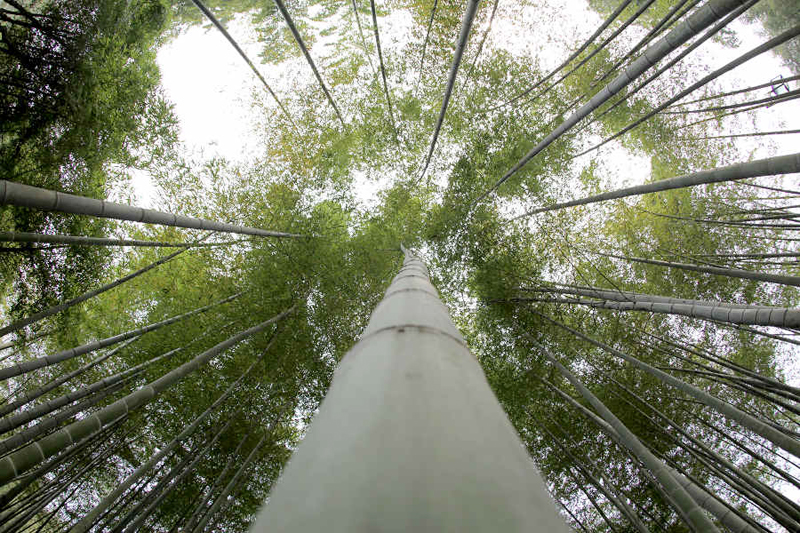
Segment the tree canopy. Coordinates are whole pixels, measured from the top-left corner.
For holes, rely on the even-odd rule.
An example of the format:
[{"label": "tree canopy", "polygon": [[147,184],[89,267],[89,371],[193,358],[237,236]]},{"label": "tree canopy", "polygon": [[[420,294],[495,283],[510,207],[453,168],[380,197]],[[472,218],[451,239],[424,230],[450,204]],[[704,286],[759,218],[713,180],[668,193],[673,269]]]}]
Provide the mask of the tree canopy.
[{"label": "tree canopy", "polygon": [[[800,12],[773,0],[591,1],[586,6],[534,0],[476,2],[402,1],[97,0],[24,2],[0,2],[0,166],[0,319],[0,432],[0,531],[246,531],[314,415],[338,364],[360,335],[402,262],[401,243],[416,251],[542,476],[561,515],[577,532],[699,531],[667,487],[680,483],[719,530],[800,531],[800,395],[796,359],[800,325],[797,178],[800,156],[787,139],[796,139]],[[250,140],[258,148],[241,159],[199,155],[184,144],[179,117],[160,82],[158,51],[196,27],[227,34],[223,46],[253,78]],[[145,213],[138,183],[144,174],[156,189]],[[578,13],[586,20],[572,27],[564,21]]]}]

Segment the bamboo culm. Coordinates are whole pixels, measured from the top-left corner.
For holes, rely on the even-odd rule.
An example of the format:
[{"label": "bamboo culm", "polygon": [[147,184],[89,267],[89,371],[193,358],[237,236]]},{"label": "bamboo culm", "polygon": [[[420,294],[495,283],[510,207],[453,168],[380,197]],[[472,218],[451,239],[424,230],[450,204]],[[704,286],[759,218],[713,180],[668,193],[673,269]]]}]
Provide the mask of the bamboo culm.
[{"label": "bamboo culm", "polygon": [[[330,388],[304,438],[289,461],[250,531],[254,533],[282,531],[323,531],[341,533],[371,529],[399,531],[456,531],[467,533],[501,529],[507,533],[539,529],[553,533],[566,533],[568,527],[556,508],[515,431],[490,388],[479,362],[471,353],[432,284],[424,263],[407,250],[404,263],[375,309],[364,332],[337,368]],[[392,478],[392,484],[379,481]]]},{"label": "bamboo culm", "polygon": [[97,341],[93,341],[68,350],[61,351],[54,354],[23,362],[0,369],[0,381],[23,374],[39,368],[59,363],[66,360],[136,337],[182,320],[189,317],[205,312],[216,306],[224,304],[238,298],[240,294],[234,295],[186,313],[120,334]]},{"label": "bamboo culm", "polygon": [[11,205],[49,211],[53,211],[106,218],[203,230],[268,237],[276,237],[299,238],[304,236],[296,234],[272,231],[207,220],[147,209],[40,188],[0,179],[0,205]]},{"label": "bamboo culm", "polygon": [[[787,517],[794,513],[793,504],[782,495],[742,470],[718,453],[711,449],[704,443],[686,431],[679,425],[623,384],[613,378],[609,378],[614,384],[641,403],[646,406],[659,418],[665,422],[709,458],[724,467],[729,472],[739,477],[751,488],[764,496],[775,508],[771,511],[769,507],[763,508],[767,514],[784,513]],[[673,442],[694,457],[699,457],[697,451],[666,431]],[[619,397],[643,416],[655,423],[651,417],[645,413],[638,407],[618,393]],[[722,470],[707,460],[704,464],[712,471],[720,475],[724,474]],[[746,515],[742,515],[743,519],[756,526],[756,522]]]},{"label": "bamboo culm", "polygon": [[15,232],[0,232],[0,242],[15,242],[38,243],[61,244],[95,246],[110,246],[153,247],[162,247],[185,248],[196,246],[213,246],[217,244],[229,244],[225,243],[200,244],[198,243],[175,243],[129,239],[78,236],[70,235],[54,235],[24,232]]},{"label": "bamboo culm", "polygon": [[209,442],[205,444],[201,450],[190,453],[175,467],[148,493],[148,497],[132,509],[128,516],[136,518],[126,526],[130,519],[124,519],[116,528],[122,529],[123,533],[132,533],[140,530],[144,522],[154,510],[171,492],[178,484],[190,474],[194,472],[194,468],[197,464],[216,443],[222,435],[230,426],[236,417],[232,415],[215,433]]},{"label": "bamboo culm", "polygon": [[258,78],[276,102],[281,110],[294,128],[296,126],[292,118],[276,94],[263,76],[258,70],[249,58],[221,23],[205,5],[199,0],[191,0],[223,35],[243,59]]},{"label": "bamboo culm", "polygon": [[371,14],[373,23],[373,27],[376,44],[376,48],[378,53],[380,71],[383,83],[384,92],[387,102],[391,125],[396,137],[397,133],[396,127],[388,85],[380,40],[376,9],[375,0],[370,0]]},{"label": "bamboo culm", "polygon": [[210,521],[215,515],[226,501],[228,496],[234,489],[238,487],[240,481],[249,466],[255,459],[258,453],[264,445],[268,442],[267,439],[270,433],[265,433],[251,451],[239,469],[217,498],[214,503],[194,529],[193,532],[199,532],[203,531]]},{"label": "bamboo culm", "polygon": [[783,156],[772,157],[760,160],[707,170],[676,177],[661,180],[646,184],[611,191],[583,198],[532,209],[511,219],[515,220],[540,213],[569,207],[594,203],[669,190],[714,183],[718,183],[756,177],[795,173],[800,171],[800,152]]},{"label": "bamboo culm", "polygon": [[194,433],[206,419],[220,407],[246,378],[256,365],[265,357],[275,340],[274,336],[260,356],[202,413],[188,426],[165,446],[132,473],[122,482],[117,485],[112,492],[107,495],[88,513],[74,526],[70,529],[70,533],[84,533],[90,529],[95,521],[127,490],[146,473],[152,469],[184,440]]},{"label": "bamboo culm", "polygon": [[321,76],[321,75],[309,52],[284,3],[282,0],[274,0],[275,4],[285,21],[308,63],[321,87],[322,91],[333,108],[342,126],[346,126],[340,111]]},{"label": "bamboo culm", "polygon": [[66,302],[56,305],[6,326],[0,329],[0,336],[16,331],[24,327],[61,312],[90,299],[116,287],[149,271],[158,266],[167,262],[181,254],[188,249],[184,248],[166,256],[141,268],[134,272],[98,288],[86,292]]},{"label": "bamboo culm", "polygon": [[607,27],[613,23],[613,22],[631,2],[633,0],[623,0],[620,4],[597,29],[589,38],[585,41],[564,61],[543,78],[530,87],[524,90],[502,104],[491,109],[489,111],[495,110],[510,104],[525,96],[546,82],[560,71],[581,54]]},{"label": "bamboo culm", "polygon": [[729,323],[792,328],[800,326],[800,310],[791,308],[755,308],[673,303],[634,300],[630,301],[616,301],[558,297],[545,297],[533,298],[519,297],[509,299],[513,302],[535,302],[578,305],[582,305],[600,309],[605,309],[619,311],[642,311],[654,313],[677,315],[700,319],[711,319],[716,321]]},{"label": "bamboo culm", "polygon": [[112,385],[102,390],[93,396],[57,413],[46,418],[35,425],[24,429],[1,441],[0,442],[0,454],[4,454],[24,445],[28,445],[37,438],[41,437],[60,425],[65,421],[101,402],[108,397],[123,389],[126,383],[123,382]]},{"label": "bamboo culm", "polygon": [[148,366],[173,355],[182,349],[178,348],[123,371],[61,396],[47,401],[31,409],[0,419],[0,434],[10,431],[22,425],[45,415],[59,408],[128,378],[142,373]]},{"label": "bamboo culm", "polygon": [[12,402],[0,407],[0,417],[3,417],[60,386],[68,381],[90,369],[104,361],[138,340],[141,337],[135,337],[115,348],[87,363],[75,370],[63,375],[32,391],[25,393]]},{"label": "bamboo culm", "polygon": [[475,200],[476,204],[483,200],[523,167],[534,157],[567,131],[641,75],[653,65],[686,42],[695,35],[744,3],[744,0],[711,0],[648,49],[619,75],[601,90],[587,103],[569,117],[544,139],[533,148],[488,190]]},{"label": "bamboo culm", "polygon": [[213,485],[202,492],[196,505],[185,525],[181,530],[185,532],[192,532],[197,524],[202,518],[208,510],[207,505],[208,501],[221,486],[224,481],[233,467],[236,459],[245,443],[250,435],[248,432],[239,442],[236,448],[229,457],[224,467],[215,480]]},{"label": "bamboo culm", "polygon": [[623,135],[629,131],[701,87],[746,62],[800,35],[800,25],[797,25],[744,54],[696,82],[661,104],[654,109],[598,144],[582,152],[574,157],[579,157],[598,148]]},{"label": "bamboo culm", "polygon": [[419,176],[416,180],[420,180],[425,174],[431,161],[452,93],[458,71],[469,37],[470,32],[477,10],[478,0],[467,0],[467,6],[462,19],[461,30],[456,45],[454,54],[448,75],[448,79],[440,110],[432,137],[429,149]]},{"label": "bamboo culm", "polygon": [[684,517],[692,530],[698,533],[710,532],[719,533],[718,529],[706,516],[694,500],[669,472],[664,464],[645,446],[638,439],[623,423],[562,364],[542,345],[530,339],[538,349],[579,392],[592,406],[600,415],[607,424],[611,426],[618,436],[621,443],[635,454],[645,465],[655,477],[675,504],[680,515]]},{"label": "bamboo culm", "polygon": [[218,344],[142,388],[105,407],[97,412],[0,459],[0,484],[4,484],[18,475],[65,449],[73,442],[95,431],[99,430],[117,418],[145,405],[173,385],[226,350],[283,318],[291,312],[293,307]]},{"label": "bamboo culm", "polygon": [[558,321],[538,313],[542,318],[613,355],[628,362],[654,376],[664,382],[693,397],[701,403],[716,410],[720,413],[796,456],[800,458],[800,442],[778,431],[767,424],[747,414],[730,404],[721,400],[638,359],[597,340]]},{"label": "bamboo culm", "polygon": [[592,252],[598,255],[618,259],[626,261],[678,269],[724,276],[729,277],[774,283],[779,284],[800,287],[800,276],[795,276],[780,274],[774,274],[747,270],[735,268],[728,268],[681,263],[643,258],[623,256],[598,252]]},{"label": "bamboo culm", "polygon": [[760,0],[749,0],[734,10],[718,22],[701,37],[695,41],[680,53],[650,75],[641,83],[623,97],[590,120],[582,129],[586,128],[599,120],[604,116],[623,103],[631,99],[631,97],[646,87],[653,81],[707,41]]}]

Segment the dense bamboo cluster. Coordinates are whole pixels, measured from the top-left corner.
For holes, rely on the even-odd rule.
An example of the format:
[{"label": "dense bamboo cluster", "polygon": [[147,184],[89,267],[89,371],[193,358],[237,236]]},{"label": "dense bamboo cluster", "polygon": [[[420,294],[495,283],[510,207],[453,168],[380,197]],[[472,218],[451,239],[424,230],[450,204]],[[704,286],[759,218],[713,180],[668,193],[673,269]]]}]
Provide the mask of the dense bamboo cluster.
[{"label": "dense bamboo cluster", "polygon": [[[582,132],[601,133],[590,147],[576,145],[548,162],[558,168],[657,121],[678,120],[682,128],[795,100],[799,90],[776,91],[774,81],[716,94],[705,93],[719,77],[800,37],[800,25],[782,31],[621,123],[606,122],[689,56],[758,4],[758,0],[679,0],[658,12],[632,47],[619,54],[613,49],[626,29],[643,22],[662,2],[622,0],[561,64],[527,84],[516,84],[469,120],[490,124],[497,136],[515,127],[514,114],[549,99],[602,57],[603,66],[512,151],[512,165],[468,184],[456,183],[485,153],[468,154],[455,165],[453,182],[463,187],[443,197],[436,229],[413,235],[416,254],[399,244],[409,222],[375,217],[358,228],[328,201],[310,208],[289,188],[255,192],[243,216],[226,221],[154,210],[7,179],[0,180],[0,204],[13,216],[73,217],[117,224],[117,235],[69,235],[57,230],[0,232],[7,253],[62,254],[77,250],[128,250],[115,256],[114,275],[90,287],[68,288],[0,323],[0,533],[181,531],[195,533],[225,529],[229,515],[255,531],[638,531],[747,532],[800,531],[800,504],[789,495],[800,489],[800,389],[775,370],[776,358],[795,360],[800,340],[797,190],[776,180],[800,172],[800,153],[716,163],[658,176],[646,183],[586,194],[572,187],[553,195],[528,171]],[[434,0],[423,18],[417,86],[407,94],[381,39],[377,2],[369,0],[377,69],[354,0],[351,11],[381,107],[396,152],[416,146],[406,196],[395,204],[408,205],[445,142],[449,111],[478,75],[499,6],[468,0],[455,20],[445,62],[431,46],[442,7]],[[359,115],[338,102],[304,40],[291,5],[275,0],[275,13],[310,68],[334,120],[313,134],[351,136]],[[408,95],[420,92],[426,63],[445,63],[425,139],[415,140],[406,119],[415,112]],[[303,124],[209,7],[191,0],[249,66],[297,135]],[[0,23],[35,29],[55,42],[68,38],[17,2],[7,1]],[[344,274],[330,257],[366,269],[353,275],[363,298],[336,283]],[[444,260],[423,262],[424,253],[457,256],[473,263],[448,279]],[[509,215],[500,215],[504,194],[521,183],[528,198]],[[350,298],[359,300],[340,321],[318,309]],[[797,129],[698,137],[695,141],[793,134]],[[240,198],[231,186],[207,212],[224,213]],[[355,245],[343,244],[372,222],[381,236]],[[487,24],[467,69],[462,69],[481,19]],[[460,331],[430,277],[447,287]],[[266,498],[268,503],[256,518],[251,498]],[[393,270],[370,271],[377,255]],[[219,233],[246,235],[246,240],[217,240]],[[22,61],[8,40],[0,52]],[[87,324],[70,331],[72,312]],[[136,288],[149,281],[154,289],[137,297]],[[310,164],[341,164],[335,155]],[[535,246],[514,239],[535,233]],[[289,136],[278,145],[288,150],[297,141]],[[405,257],[397,273],[398,245]],[[544,260],[531,250],[545,248]]]}]

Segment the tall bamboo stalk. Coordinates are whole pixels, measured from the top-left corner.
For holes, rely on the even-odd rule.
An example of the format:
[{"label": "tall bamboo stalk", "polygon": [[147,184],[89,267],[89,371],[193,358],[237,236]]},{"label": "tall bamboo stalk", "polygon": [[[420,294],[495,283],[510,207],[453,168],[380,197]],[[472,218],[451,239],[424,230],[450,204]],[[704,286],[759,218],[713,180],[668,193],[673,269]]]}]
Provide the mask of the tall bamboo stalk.
[{"label": "tall bamboo stalk", "polygon": [[274,335],[262,353],[209,407],[165,446],[148,459],[145,463],[140,466],[123,481],[116,486],[112,492],[107,495],[86,515],[70,529],[70,533],[84,533],[90,529],[96,520],[118,500],[120,496],[144,476],[147,472],[151,470],[165,457],[180,445],[182,441],[190,436],[230,397],[237,388],[247,377],[253,369],[266,355],[276,339]]},{"label": "tall bamboo stalk", "polygon": [[199,0],[191,0],[223,35],[247,64],[264,86],[276,102],[283,113],[289,121],[292,126],[296,127],[294,121],[276,94],[263,76],[258,70],[253,63],[221,23],[205,5]]},{"label": "tall bamboo stalk", "polygon": [[569,117],[527,153],[488,190],[476,199],[474,203],[479,203],[522,168],[534,157],[567,131],[641,75],[657,62],[701,31],[741,5],[746,0],[711,0],[665,36],[646,50],[639,58],[632,63],[619,75],[601,90],[587,103]]},{"label": "tall bamboo stalk", "polygon": [[91,342],[66,350],[31,360],[22,362],[9,367],[0,368],[0,381],[29,372],[36,369],[51,365],[121,342],[167,326],[189,317],[205,312],[216,306],[228,303],[236,298],[241,294],[236,294],[190,312],[179,315],[107,338]]},{"label": "tall bamboo stalk", "polygon": [[568,529],[491,389],[476,358],[471,354],[429,279],[425,265],[408,251],[404,264],[375,310],[360,340],[348,353],[337,370],[330,389],[306,435],[275,486],[252,531],[256,533],[294,531],[362,532],[371,531],[533,531],[564,532]]},{"label": "tall bamboo stalk", "polygon": [[343,118],[339,109],[321,75],[292,18],[287,8],[282,0],[274,0],[275,4],[285,21],[308,63],[321,87],[322,91],[333,108],[342,126],[345,126]]},{"label": "tall bamboo stalk", "polygon": [[55,305],[49,308],[25,318],[18,320],[4,327],[0,328],[0,336],[16,331],[24,327],[61,312],[90,299],[116,287],[149,271],[156,267],[169,261],[187,250],[187,248],[183,248],[151,263],[129,274],[95,289],[86,292],[78,296],[60,304]]},{"label": "tall bamboo stalk", "polygon": [[777,156],[755,161],[717,168],[665,179],[646,184],[619,189],[583,198],[532,209],[512,219],[515,220],[535,214],[575,206],[663,191],[714,183],[738,180],[755,177],[795,173],[800,171],[800,152],[783,156]]},{"label": "tall bamboo stalk", "polygon": [[424,176],[433,155],[451,96],[459,68],[468,40],[470,32],[477,10],[478,0],[468,0],[455,50],[448,75],[448,79],[440,110],[432,137],[431,143],[418,180]]},{"label": "tall bamboo stalk", "polygon": [[117,418],[143,406],[224,351],[280,320],[290,313],[294,307],[257,325],[239,333],[218,344],[142,388],[113,403],[88,417],[74,423],[0,459],[0,484],[4,484],[18,475],[65,449],[74,441],[102,428]]},{"label": "tall bamboo stalk", "polygon": [[65,193],[35,187],[19,183],[0,180],[0,205],[11,205],[49,211],[55,211],[83,215],[195,229],[269,237],[285,237],[298,238],[303,236],[297,234],[278,232],[168,213]]}]

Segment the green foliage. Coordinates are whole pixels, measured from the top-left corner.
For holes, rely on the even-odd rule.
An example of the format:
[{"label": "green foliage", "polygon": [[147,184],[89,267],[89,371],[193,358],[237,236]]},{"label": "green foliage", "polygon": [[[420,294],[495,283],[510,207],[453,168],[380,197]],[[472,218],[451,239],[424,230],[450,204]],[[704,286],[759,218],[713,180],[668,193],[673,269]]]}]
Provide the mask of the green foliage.
[{"label": "green foliage", "polygon": [[[760,268],[725,255],[769,253],[787,232],[717,222],[740,219],[748,208],[768,209],[754,190],[728,184],[679,190],[510,221],[520,210],[610,189],[608,163],[601,157],[574,159],[591,138],[612,134],[653,108],[676,79],[695,72],[680,65],[654,87],[621,104],[585,130],[574,129],[551,144],[484,203],[473,202],[572,112],[577,95],[585,101],[604,87],[599,80],[624,53],[623,48],[606,48],[557,86],[501,106],[546,75],[535,60],[490,44],[476,57],[477,37],[487,25],[491,3],[482,3],[464,65],[457,83],[430,171],[419,180],[420,161],[428,148],[463,11],[459,3],[439,2],[421,72],[422,46],[433,2],[388,2],[378,6],[381,32],[398,11],[411,21],[409,42],[385,49],[397,130],[393,131],[383,90],[361,45],[350,3],[325,1],[288,4],[307,45],[334,40],[336,44],[311,48],[348,124],[342,128],[309,72],[281,97],[295,124],[291,124],[265,93],[256,95],[257,135],[263,149],[246,162],[196,158],[177,146],[177,122],[159,86],[157,46],[205,20],[191,2],[88,0],[47,3],[35,29],[5,20],[0,75],[34,91],[3,94],[0,161],[11,179],[100,198],[123,188],[124,176],[136,169],[148,170],[159,190],[158,207],[169,212],[305,235],[302,239],[246,239],[159,227],[145,227],[17,209],[0,210],[0,230],[101,236],[117,233],[141,239],[216,244],[190,249],[162,266],[19,334],[10,363],[55,352],[171,317],[239,292],[237,300],[142,337],[111,358],[40,398],[44,402],[181,347],[172,357],[149,366],[101,405],[139,388],[236,333],[296,306],[290,317],[217,356],[123,424],[109,438],[120,447],[86,477],[88,488],[53,519],[54,530],[66,527],[200,415],[260,356],[265,355],[230,399],[134,490],[150,485],[208,443],[211,435],[229,421],[230,427],[142,527],[165,532],[187,516],[217,479],[229,461],[238,466],[269,427],[268,439],[224,514],[214,518],[212,530],[245,531],[325,395],[336,367],[359,336],[401,262],[400,243],[418,250],[497,396],[558,500],[579,515],[587,532],[611,530],[589,500],[596,499],[618,532],[632,529],[577,466],[597,467],[635,506],[653,531],[686,531],[684,526],[638,463],[553,388],[590,407],[543,356],[533,341],[544,345],[575,373],[653,452],[685,468],[703,482],[720,483],[687,449],[666,418],[768,484],[763,467],[719,434],[745,438],[739,427],[714,417],[664,383],[572,335],[549,318],[592,336],[767,420],[797,428],[793,412],[735,383],[731,367],[709,361],[709,355],[767,377],[783,378],[779,362],[786,349],[772,339],[724,325],[668,315],[626,313],[531,299],[532,292],[559,283],[631,290],[658,295],[762,305],[797,305],[797,290],[619,260],[607,254]],[[170,253],[158,248],[109,249],[85,247],[23,249],[0,255],[1,290],[11,318],[25,316],[134,271]],[[686,117],[664,114],[633,130],[617,147],[649,162],[652,181],[719,165],[740,157],[723,146],[685,139],[684,131],[712,132],[714,124],[690,125]],[[263,43],[261,72],[304,60],[273,3],[229,0],[205,2],[223,24],[249,22]],[[97,357],[95,352],[43,369],[11,385],[29,392]],[[657,0],[636,24],[651,28],[672,6]],[[71,473],[67,462],[27,489],[29,493]],[[31,42],[46,38],[57,54],[36,54]],[[366,3],[356,2],[365,32],[371,31]],[[507,19],[537,5],[502,6]],[[111,522],[132,509],[136,497],[121,503]],[[606,15],[619,4],[597,0],[591,4]],[[780,273],[797,273],[797,265],[766,264]],[[50,333],[27,347],[21,343],[37,332]],[[610,31],[639,7],[634,1]],[[774,460],[773,450],[759,440],[759,449]],[[780,250],[797,251],[789,240]],[[593,52],[591,46],[570,67]]]}]

